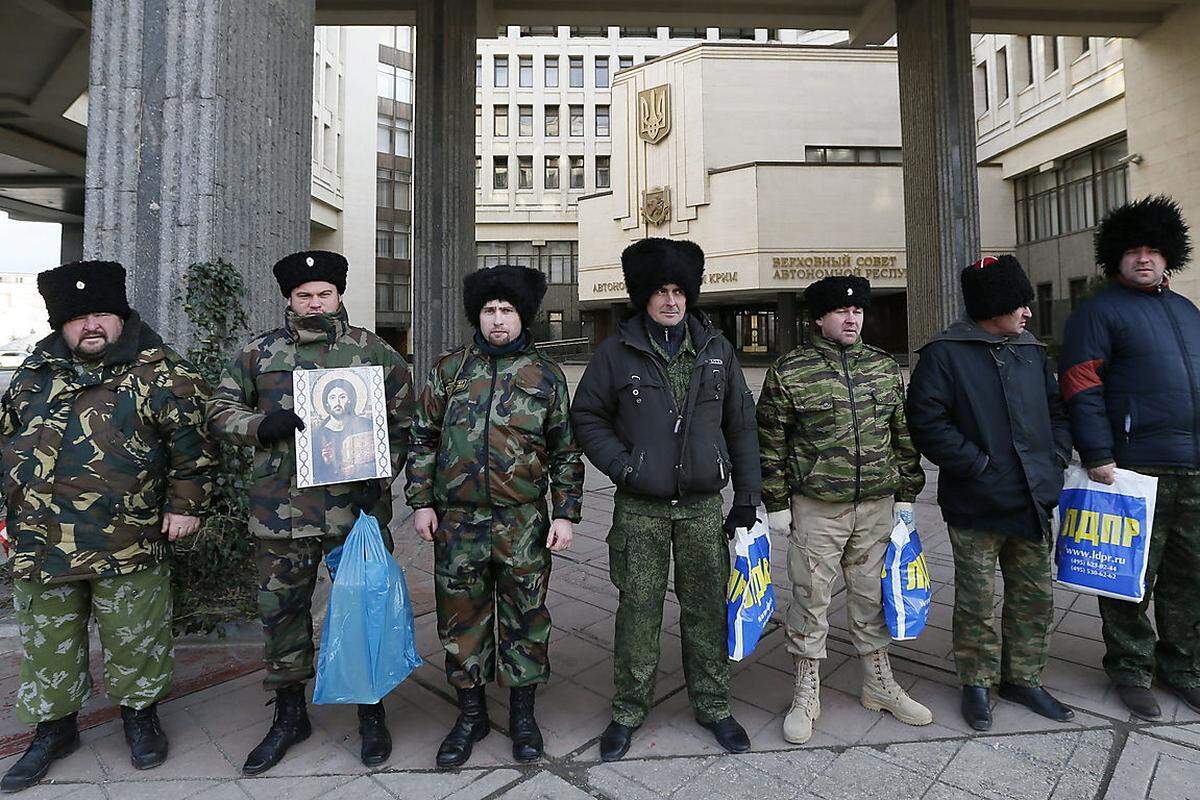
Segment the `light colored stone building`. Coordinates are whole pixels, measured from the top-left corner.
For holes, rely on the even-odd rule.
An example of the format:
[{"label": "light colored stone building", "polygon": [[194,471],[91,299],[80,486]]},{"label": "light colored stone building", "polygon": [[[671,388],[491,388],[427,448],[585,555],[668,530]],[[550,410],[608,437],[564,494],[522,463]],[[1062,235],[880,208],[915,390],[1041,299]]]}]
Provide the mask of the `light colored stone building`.
[{"label": "light colored stone building", "polygon": [[[692,239],[706,251],[706,279],[701,300],[745,359],[766,359],[789,349],[797,339],[798,296],[809,283],[826,275],[852,273],[869,278],[876,291],[865,332],[866,339],[899,354],[907,350],[906,257],[896,50],[719,43],[704,43],[621,73],[613,86],[612,188],[583,197],[579,204],[580,254],[580,300],[599,337],[607,334],[627,301],[619,261],[621,249],[645,235]],[[1011,190],[996,166],[979,168],[982,243],[986,252],[1010,251],[1015,244]]]}]

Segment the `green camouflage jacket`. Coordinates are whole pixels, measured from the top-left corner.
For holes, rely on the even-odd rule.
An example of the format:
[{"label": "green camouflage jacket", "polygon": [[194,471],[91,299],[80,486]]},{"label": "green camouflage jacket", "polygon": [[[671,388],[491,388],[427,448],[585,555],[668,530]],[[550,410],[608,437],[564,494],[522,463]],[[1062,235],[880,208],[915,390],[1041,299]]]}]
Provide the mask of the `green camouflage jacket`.
[{"label": "green camouflage jacket", "polygon": [[49,583],[126,574],[155,565],[169,556],[169,545],[160,528],[164,511],[200,517],[213,490],[212,471],[217,453],[204,424],[204,407],[210,390],[196,371],[133,313],[126,322],[121,336],[100,363],[77,362],[57,332],[41,341],[17,371],[0,404],[0,451],[3,461],[3,486],[9,531],[15,545],[11,563],[14,577]]},{"label": "green camouflage jacket", "polygon": [[786,509],[794,492],[826,502],[854,502],[894,495],[897,501],[912,502],[924,486],[924,473],[907,428],[904,407],[904,388],[899,366],[886,352],[860,342],[845,348],[814,334],[812,344],[795,349],[776,361],[767,374],[757,408],[757,415],[763,477],[763,496],[768,512]]},{"label": "green camouflage jacket", "polygon": [[[393,477],[385,482],[389,487],[405,461],[414,402],[411,374],[405,359],[374,333],[350,325],[344,307],[334,314],[299,316],[288,310],[284,327],[265,333],[249,342],[227,367],[209,405],[208,420],[215,436],[255,448],[249,492],[250,509],[249,532],[262,539],[282,539],[325,536],[344,537],[357,518],[349,498],[355,483],[341,483],[300,489],[296,486],[294,440],[290,437],[265,448],[257,441],[258,426],[267,413],[280,409],[293,409],[293,370],[375,365],[383,367]],[[390,491],[386,490],[371,512],[385,528],[392,516]]]},{"label": "green camouflage jacket", "polygon": [[420,396],[408,465],[407,503],[414,508],[470,508],[507,507],[540,502],[550,488],[552,517],[580,521],[584,470],[581,453],[572,433],[567,382],[560,368],[530,345],[510,355],[492,358],[473,344],[442,356],[434,366]]}]

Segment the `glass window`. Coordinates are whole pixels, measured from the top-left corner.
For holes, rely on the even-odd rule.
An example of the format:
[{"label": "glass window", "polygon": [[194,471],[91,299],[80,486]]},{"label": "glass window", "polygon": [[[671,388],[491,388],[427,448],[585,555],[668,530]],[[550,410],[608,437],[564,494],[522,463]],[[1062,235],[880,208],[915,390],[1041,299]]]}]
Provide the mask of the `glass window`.
[{"label": "glass window", "polygon": [[854,148],[842,147],[829,147],[825,149],[825,161],[829,163],[856,163],[858,159]]},{"label": "glass window", "polygon": [[559,311],[549,311],[547,316],[548,320],[550,336],[551,340],[559,340],[563,338],[563,312]]},{"label": "glass window", "polygon": [[411,121],[397,118],[394,122],[392,155],[410,157],[411,155]]},{"label": "glass window", "polygon": [[476,55],[476,67],[475,86],[478,88],[482,86],[482,55]]},{"label": "glass window", "polygon": [[1090,37],[1080,37],[1080,55],[1090,52],[1091,46],[1091,41]]},{"label": "glass window", "polygon": [[391,154],[391,122],[390,118],[381,116],[378,118],[377,131],[377,152]]},{"label": "glass window", "polygon": [[657,27],[637,27],[623,26],[619,28],[619,35],[623,38],[630,38],[634,37],[645,38],[657,38]]},{"label": "glass window", "polygon": [[493,159],[493,188],[497,190],[506,190],[508,187],[508,160],[507,156],[495,156]]},{"label": "glass window", "polygon": [[668,32],[669,38],[700,39],[706,39],[707,35],[707,28],[699,27],[669,27]]},{"label": "glass window", "polygon": [[526,105],[518,106],[518,135],[524,137],[533,137],[533,111],[532,106]]},{"label": "glass window", "polygon": [[607,26],[571,26],[569,30],[570,37],[575,38],[607,38]]},{"label": "glass window", "polygon": [[533,37],[537,36],[546,37],[553,37],[557,36],[557,26],[520,26],[520,37]]},{"label": "glass window", "polygon": [[974,99],[974,108],[977,115],[989,110],[988,81],[988,69],[987,62],[985,61],[975,65],[973,77]]},{"label": "glass window", "polygon": [[546,88],[557,88],[559,85],[559,60],[558,56],[551,56],[547,55],[544,61],[544,84]]},{"label": "glass window", "polygon": [[610,188],[610,156],[604,155],[597,155],[595,165],[595,183],[597,189],[606,188]]},{"label": "glass window", "polygon": [[1051,337],[1053,332],[1053,283],[1040,283],[1036,289],[1036,315],[1038,334],[1043,337]]},{"label": "glass window", "polygon": [[475,136],[481,136],[482,132],[482,115],[481,106],[477,105],[475,107]]},{"label": "glass window", "polygon": [[504,88],[508,86],[508,55],[493,55],[494,77],[493,87]]},{"label": "glass window", "polygon": [[377,169],[377,207],[386,208],[394,208],[393,201],[393,189],[392,174],[391,170]]},{"label": "glass window", "polygon": [[569,86],[573,88],[582,88],[584,84],[584,77],[583,56],[569,56]]},{"label": "glass window", "polygon": [[725,40],[755,40],[756,36],[756,29],[752,28],[718,28],[719,34],[719,38]]},{"label": "glass window", "polygon": [[595,56],[595,88],[609,88],[610,84],[610,60],[608,56]]},{"label": "glass window", "polygon": [[902,148],[880,148],[880,163],[897,164],[902,163]]},{"label": "glass window", "polygon": [[393,207],[402,210],[411,210],[411,201],[412,183],[411,174],[402,172],[396,172],[393,187]]},{"label": "glass window", "polygon": [[533,171],[532,156],[518,156],[518,189],[533,189]]},{"label": "glass window", "polygon": [[395,48],[407,52],[411,52],[412,48],[411,44],[412,28],[408,26],[395,27]]},{"label": "glass window", "polygon": [[559,110],[559,106],[555,105],[548,105],[544,107],[545,119],[545,136],[550,137],[556,137],[560,136]]},{"label": "glass window", "polygon": [[391,226],[388,223],[377,223],[376,248],[376,258],[391,258],[392,246]]},{"label": "glass window", "polygon": [[998,104],[1002,103],[1009,99],[1009,89],[1008,66],[1007,49],[1003,47],[996,52],[996,95]]},{"label": "glass window", "polygon": [[807,162],[824,163],[826,159],[825,156],[825,148],[821,147],[817,147],[807,146],[805,149],[805,161]]},{"label": "glass window", "polygon": [[508,114],[508,105],[496,105],[494,108],[494,136],[499,137],[506,137],[509,135]]},{"label": "glass window", "polygon": [[1044,58],[1045,74],[1049,75],[1058,70],[1059,66],[1059,36],[1045,36],[1043,39],[1043,52]]},{"label": "glass window", "polygon": [[570,188],[575,189],[583,189],[585,185],[584,176],[584,160],[583,156],[569,156],[570,176]]},{"label": "glass window", "polygon": [[1073,312],[1083,300],[1087,290],[1088,278],[1075,278],[1068,281],[1068,286],[1070,309]]},{"label": "glass window", "polygon": [[560,189],[559,156],[546,156],[544,170],[544,189]]},{"label": "glass window", "polygon": [[481,188],[481,172],[482,160],[481,156],[475,156],[475,188],[477,189]]},{"label": "glass window", "polygon": [[533,60],[532,56],[518,56],[519,68],[519,87],[533,87]]},{"label": "glass window", "polygon": [[395,100],[403,103],[412,104],[413,100],[412,92],[413,90],[413,82],[412,73],[408,70],[396,69],[396,79]]},{"label": "glass window", "polygon": [[624,55],[618,57],[619,65],[620,70],[627,69],[632,67],[634,63],[634,57]]},{"label": "glass window", "polygon": [[377,69],[377,93],[379,97],[395,100],[395,68],[381,63]]},{"label": "glass window", "polygon": [[584,107],[581,105],[569,105],[569,135],[573,137],[580,137],[584,136]]},{"label": "glass window", "polygon": [[599,137],[606,137],[610,136],[610,107],[606,105],[597,105],[595,111],[595,134]]}]

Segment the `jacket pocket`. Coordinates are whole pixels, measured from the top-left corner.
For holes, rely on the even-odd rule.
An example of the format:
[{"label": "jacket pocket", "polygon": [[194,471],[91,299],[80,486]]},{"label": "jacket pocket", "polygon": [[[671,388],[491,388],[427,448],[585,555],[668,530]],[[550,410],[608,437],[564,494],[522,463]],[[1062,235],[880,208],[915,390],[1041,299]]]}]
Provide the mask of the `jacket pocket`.
[{"label": "jacket pocket", "polygon": [[706,362],[699,367],[702,371],[699,394],[696,399],[697,403],[712,401],[721,402],[724,397],[726,382],[725,369],[723,365]]}]

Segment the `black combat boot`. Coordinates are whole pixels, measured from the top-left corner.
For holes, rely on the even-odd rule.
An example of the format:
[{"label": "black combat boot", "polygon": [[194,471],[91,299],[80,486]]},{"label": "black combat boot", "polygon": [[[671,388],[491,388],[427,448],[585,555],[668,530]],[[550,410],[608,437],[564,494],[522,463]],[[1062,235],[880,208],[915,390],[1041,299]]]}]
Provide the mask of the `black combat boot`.
[{"label": "black combat boot", "polygon": [[137,710],[121,705],[121,712],[125,738],[130,748],[132,765],[139,770],[150,769],[163,763],[167,757],[168,747],[168,740],[160,725],[155,704],[143,709]]},{"label": "black combat boot", "polygon": [[65,757],[76,750],[81,745],[76,722],[76,714],[72,714],[62,719],[38,723],[34,737],[23,755],[7,772],[0,781],[0,792],[16,792],[33,786],[45,776],[54,760]]},{"label": "black combat boot", "polygon": [[519,762],[532,762],[541,757],[544,749],[543,739],[534,714],[534,708],[536,685],[523,686],[510,689],[510,705],[509,726],[513,757]]},{"label": "black combat boot", "polygon": [[385,762],[390,756],[392,749],[392,740],[386,724],[383,702],[370,705],[358,704],[359,731],[361,738],[361,762],[367,766],[377,766]]},{"label": "black combat boot", "polygon": [[264,739],[249,754],[242,770],[245,775],[261,774],[280,761],[291,746],[307,739],[312,731],[306,710],[305,684],[295,684],[278,689],[274,700],[275,710],[273,724]]},{"label": "black combat boot", "polygon": [[437,754],[436,763],[439,768],[453,768],[463,765],[469,758],[472,752],[474,743],[483,739],[490,732],[490,723],[487,712],[484,686],[477,686],[467,689],[457,689],[460,713],[454,725],[442,742]]}]

